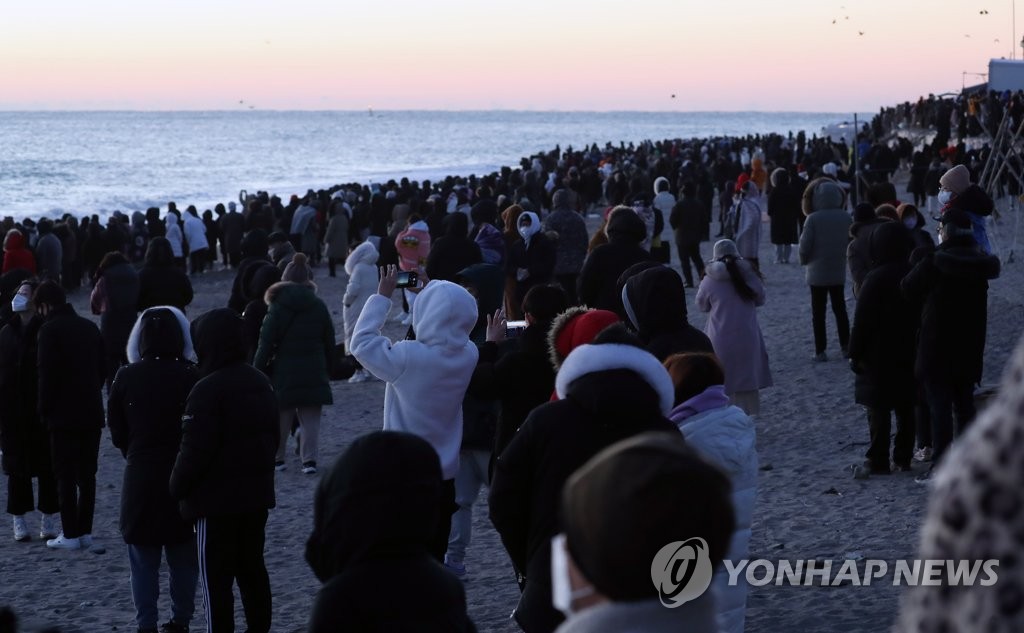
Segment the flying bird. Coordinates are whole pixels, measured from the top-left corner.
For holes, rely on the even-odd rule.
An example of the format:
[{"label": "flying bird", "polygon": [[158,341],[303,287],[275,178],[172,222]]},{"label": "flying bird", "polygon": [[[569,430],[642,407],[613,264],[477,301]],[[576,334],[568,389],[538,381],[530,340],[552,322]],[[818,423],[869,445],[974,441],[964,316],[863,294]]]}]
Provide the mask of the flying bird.
[{"label": "flying bird", "polygon": [[980,13],[978,14],[983,15],[987,15],[990,13],[986,10],[982,10],[978,12]]},{"label": "flying bird", "polygon": [[1000,41],[997,37],[995,40],[994,38],[994,43],[999,43]]},{"label": "flying bird", "polygon": [[965,34],[964,36],[965,38],[969,38],[972,37],[968,34]]},{"label": "flying bird", "polygon": [[858,31],[858,35],[861,36],[862,36],[866,33],[863,31]]},{"label": "flying bird", "polygon": [[676,98],[676,94],[671,94],[671,98],[674,99]]},{"label": "flying bird", "polygon": [[833,19],[832,22],[833,25],[837,23],[837,20],[835,19]]}]

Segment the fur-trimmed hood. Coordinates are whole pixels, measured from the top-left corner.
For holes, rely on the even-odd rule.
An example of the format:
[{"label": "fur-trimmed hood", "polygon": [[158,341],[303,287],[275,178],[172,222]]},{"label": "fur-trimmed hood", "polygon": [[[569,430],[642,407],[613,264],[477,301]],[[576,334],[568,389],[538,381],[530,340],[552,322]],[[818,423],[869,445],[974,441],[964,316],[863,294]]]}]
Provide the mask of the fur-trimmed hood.
[{"label": "fur-trimmed hood", "polygon": [[[137,319],[131,331],[126,348],[126,354],[129,364],[138,362],[148,355],[153,346],[158,346],[168,342],[166,333],[162,335],[158,332],[143,332],[143,324],[158,317],[154,313],[162,311],[169,311],[177,322],[183,340],[178,342],[182,345],[180,350],[171,350],[169,345],[166,353],[177,355],[186,360],[196,362],[196,356],[190,332],[190,325],[188,320],[178,308],[171,306],[154,306],[143,311]],[[154,336],[165,339],[164,341],[153,341]]]},{"label": "fur-trimmed hood", "polygon": [[307,303],[313,303],[317,299],[315,294],[317,287],[312,281],[301,283],[285,281],[281,281],[271,285],[264,294],[264,301],[268,305],[276,301],[280,301],[288,304],[294,309],[300,309]]},{"label": "fur-trimmed hood", "polygon": [[957,278],[981,280],[989,280],[997,278],[1000,273],[1000,262],[997,257],[984,253],[972,238],[956,238],[947,241],[937,247],[934,257],[934,266],[944,274]]},{"label": "fur-trimmed hood", "polygon": [[845,205],[845,194],[832,178],[819,177],[808,184],[803,193],[801,204],[804,215],[809,215],[815,211],[827,209],[843,209]]},{"label": "fur-trimmed hood", "polygon": [[345,272],[352,275],[357,265],[364,264],[375,265],[379,257],[378,249],[370,242],[363,242],[355,248],[346,260],[345,265]]},{"label": "fur-trimmed hood", "polygon": [[565,399],[573,382],[588,374],[614,370],[628,370],[640,376],[658,396],[659,406],[662,415],[667,416],[673,408],[674,390],[672,380],[664,366],[651,354],[645,350],[628,344],[605,343],[601,344],[585,344],[578,347],[565,359],[556,377],[556,392],[559,399]]},{"label": "fur-trimmed hood", "polygon": [[[548,333],[548,346],[550,359],[554,369],[558,371],[566,357],[578,346],[592,341],[603,328],[620,321],[619,317],[610,311],[590,309],[586,306],[575,306],[558,315],[553,321]],[[568,332],[566,328],[571,328],[573,332]],[[575,322],[578,318],[584,321]]]}]

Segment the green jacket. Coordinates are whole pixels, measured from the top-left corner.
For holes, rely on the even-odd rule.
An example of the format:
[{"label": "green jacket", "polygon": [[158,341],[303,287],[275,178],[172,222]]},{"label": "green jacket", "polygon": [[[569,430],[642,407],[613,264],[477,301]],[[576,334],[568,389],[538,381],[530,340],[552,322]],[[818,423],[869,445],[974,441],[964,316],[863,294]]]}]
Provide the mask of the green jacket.
[{"label": "green jacket", "polygon": [[335,346],[333,322],[325,305],[316,295],[312,287],[290,282],[280,282],[272,285],[264,296],[269,308],[261,327],[258,346],[253,362],[254,366],[270,376],[281,408],[305,406],[328,405],[333,403],[329,382],[329,364]]}]

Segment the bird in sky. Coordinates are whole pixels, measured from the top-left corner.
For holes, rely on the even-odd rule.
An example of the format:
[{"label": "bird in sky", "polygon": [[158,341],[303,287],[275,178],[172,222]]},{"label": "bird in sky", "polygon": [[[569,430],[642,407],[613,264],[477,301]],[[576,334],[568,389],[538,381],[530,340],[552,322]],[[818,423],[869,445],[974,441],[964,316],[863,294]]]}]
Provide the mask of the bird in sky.
[{"label": "bird in sky", "polygon": [[833,18],[832,23],[834,26],[837,22],[837,20],[835,19],[834,20]]},{"label": "bird in sky", "polygon": [[861,36],[862,36],[866,33],[863,31],[858,31],[858,35]]},{"label": "bird in sky", "polygon": [[979,14],[982,15],[988,15],[989,13],[988,11],[983,9],[984,10],[979,11]]},{"label": "bird in sky", "polygon": [[676,94],[671,94],[671,98],[674,99],[676,98]]}]

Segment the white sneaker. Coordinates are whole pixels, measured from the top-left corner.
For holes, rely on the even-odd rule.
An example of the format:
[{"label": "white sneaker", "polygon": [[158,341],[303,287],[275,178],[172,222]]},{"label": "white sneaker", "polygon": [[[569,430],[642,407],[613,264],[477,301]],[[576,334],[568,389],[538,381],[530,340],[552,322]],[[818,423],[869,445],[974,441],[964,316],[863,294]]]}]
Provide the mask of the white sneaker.
[{"label": "white sneaker", "polygon": [[407,313],[405,317],[402,319],[401,324],[404,325],[411,325],[412,323],[412,317],[411,313]]},{"label": "white sneaker", "polygon": [[14,540],[18,542],[23,542],[31,540],[27,524],[23,515],[13,516],[13,526]]},{"label": "white sneaker", "polygon": [[55,514],[43,514],[42,519],[40,533],[40,538],[45,539],[52,539],[57,537],[59,533],[57,521],[58,521],[59,515]]},{"label": "white sneaker", "polygon": [[93,539],[91,534],[84,534],[78,537],[81,549],[87,549],[93,546]]},{"label": "white sneaker", "polygon": [[346,381],[351,384],[361,383],[370,380],[368,373],[364,370],[360,369],[355,371],[351,377]]},{"label": "white sneaker", "polygon": [[79,538],[66,538],[62,532],[58,537],[47,541],[47,547],[53,549],[81,549],[81,544]]}]

